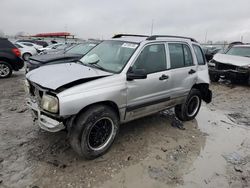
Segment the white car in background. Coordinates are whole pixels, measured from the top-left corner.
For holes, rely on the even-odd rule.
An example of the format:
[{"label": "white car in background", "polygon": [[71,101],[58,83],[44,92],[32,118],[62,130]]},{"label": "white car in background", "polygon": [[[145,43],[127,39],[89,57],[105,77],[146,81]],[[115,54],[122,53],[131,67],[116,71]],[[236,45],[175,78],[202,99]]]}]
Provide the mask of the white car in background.
[{"label": "white car in background", "polygon": [[28,47],[33,47],[39,50],[42,48],[43,48],[43,46],[35,44],[36,43],[26,42],[18,42]]},{"label": "white car in background", "polygon": [[30,57],[30,56],[37,55],[39,51],[39,50],[34,47],[30,47],[23,44],[19,42],[16,42],[15,45],[21,52],[21,56],[24,61],[28,61]]}]

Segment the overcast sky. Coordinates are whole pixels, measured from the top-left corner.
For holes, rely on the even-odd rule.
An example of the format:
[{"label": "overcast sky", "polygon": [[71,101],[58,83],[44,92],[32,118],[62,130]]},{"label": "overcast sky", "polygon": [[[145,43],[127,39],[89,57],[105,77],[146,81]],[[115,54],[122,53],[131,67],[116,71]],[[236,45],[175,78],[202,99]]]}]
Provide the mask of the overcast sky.
[{"label": "overcast sky", "polygon": [[151,34],[152,19],[154,24],[153,30],[153,34],[163,34],[180,35],[193,37],[203,43],[207,32],[207,40],[220,41],[227,40],[231,41],[240,40],[243,35],[243,42],[250,42],[250,0],[150,0],[53,0],[0,0],[0,29],[6,34],[14,35],[18,32],[23,31],[29,34],[33,34],[45,32],[52,32],[67,31],[81,38],[102,38],[106,39],[117,33]]}]

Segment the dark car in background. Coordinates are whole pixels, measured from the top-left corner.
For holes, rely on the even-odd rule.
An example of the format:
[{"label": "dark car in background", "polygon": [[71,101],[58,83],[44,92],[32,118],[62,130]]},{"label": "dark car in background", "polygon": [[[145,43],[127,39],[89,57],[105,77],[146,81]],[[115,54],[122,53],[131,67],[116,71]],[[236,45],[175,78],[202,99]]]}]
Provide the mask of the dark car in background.
[{"label": "dark car in background", "polygon": [[87,41],[87,42],[76,44],[62,53],[51,54],[47,54],[35,56],[31,57],[27,63],[26,73],[41,66],[45,65],[61,63],[72,62],[77,61],[83,57],[84,55],[101,42],[102,41]]},{"label": "dark car in background", "polygon": [[214,55],[222,51],[222,49],[221,48],[211,47],[204,47],[202,48],[204,53],[204,54],[207,61],[208,62],[213,59]]},{"label": "dark car in background", "polygon": [[21,58],[21,53],[19,49],[15,46],[6,38],[0,38],[0,78],[4,78],[9,77],[12,75],[13,70],[16,71],[17,71],[22,68],[23,68],[24,64],[24,62]]}]

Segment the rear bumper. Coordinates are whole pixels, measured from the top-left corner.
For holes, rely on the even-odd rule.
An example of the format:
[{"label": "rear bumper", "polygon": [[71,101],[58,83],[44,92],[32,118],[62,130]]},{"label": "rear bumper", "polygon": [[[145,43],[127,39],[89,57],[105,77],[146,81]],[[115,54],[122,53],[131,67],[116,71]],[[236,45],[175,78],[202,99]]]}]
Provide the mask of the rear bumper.
[{"label": "rear bumper", "polygon": [[209,74],[213,76],[226,77],[224,78],[231,79],[237,79],[244,80],[249,78],[250,72],[246,70],[246,71],[229,70],[218,70],[214,68],[209,68]]},{"label": "rear bumper", "polygon": [[41,113],[41,111],[38,106],[37,103],[34,102],[29,98],[26,99],[26,104],[28,105],[31,110],[32,108],[32,115],[33,115],[35,119],[37,119],[39,127],[44,130],[45,130],[49,132],[57,132],[61,130],[65,129],[63,122],[57,120],[47,116],[47,115]]},{"label": "rear bumper", "polygon": [[20,58],[17,57],[17,58],[11,61],[14,63],[11,64],[13,69],[13,70],[18,71],[18,70],[23,68],[24,66],[24,61]]}]

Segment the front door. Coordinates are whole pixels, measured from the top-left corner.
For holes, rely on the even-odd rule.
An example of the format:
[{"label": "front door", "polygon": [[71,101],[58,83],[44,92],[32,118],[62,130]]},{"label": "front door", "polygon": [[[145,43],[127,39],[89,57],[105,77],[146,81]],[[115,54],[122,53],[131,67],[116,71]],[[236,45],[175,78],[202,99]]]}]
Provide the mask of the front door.
[{"label": "front door", "polygon": [[132,65],[131,70],[132,71],[136,69],[144,69],[147,74],[147,79],[136,79],[131,81],[127,81],[127,101],[126,116],[126,120],[130,120],[159,111],[160,108],[164,109],[170,99],[169,92],[170,77],[171,78],[170,72],[167,68],[165,45],[163,42],[159,44],[150,44],[144,47],[140,54],[137,58],[134,64]]}]

